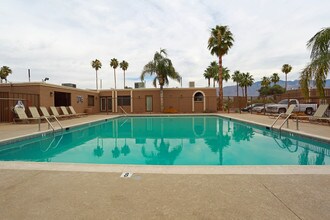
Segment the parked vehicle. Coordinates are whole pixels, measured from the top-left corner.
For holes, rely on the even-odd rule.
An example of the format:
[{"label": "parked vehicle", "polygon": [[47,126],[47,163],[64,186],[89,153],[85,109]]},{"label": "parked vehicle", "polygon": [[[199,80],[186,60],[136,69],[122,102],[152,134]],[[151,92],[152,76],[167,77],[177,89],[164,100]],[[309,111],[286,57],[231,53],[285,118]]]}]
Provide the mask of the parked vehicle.
[{"label": "parked vehicle", "polygon": [[256,103],[249,105],[244,108],[241,109],[241,111],[246,112],[251,112],[252,108],[259,106],[263,106],[265,104],[261,103]]},{"label": "parked vehicle", "polygon": [[252,112],[263,113],[265,112],[268,105],[271,105],[269,104],[261,104],[263,105],[256,106],[252,108]]},{"label": "parked vehicle", "polygon": [[297,99],[293,99],[287,100],[289,99],[283,99],[285,100],[281,100],[278,104],[272,104],[267,106],[266,111],[272,113],[285,113],[289,105],[293,104],[295,105],[294,112],[303,112],[308,115],[311,115],[317,108],[317,104],[301,104]]}]

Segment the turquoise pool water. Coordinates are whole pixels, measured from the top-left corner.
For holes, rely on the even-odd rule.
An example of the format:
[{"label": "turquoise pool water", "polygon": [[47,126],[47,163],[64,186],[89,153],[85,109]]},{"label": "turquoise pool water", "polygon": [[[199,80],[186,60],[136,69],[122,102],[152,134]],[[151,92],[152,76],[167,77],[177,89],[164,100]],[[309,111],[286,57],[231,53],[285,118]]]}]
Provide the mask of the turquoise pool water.
[{"label": "turquoise pool water", "polygon": [[270,131],[260,126],[256,126],[215,116],[197,116],[193,117],[183,116],[175,116],[173,117],[123,117],[96,123],[90,123],[84,126],[75,127],[59,133],[43,135],[35,138],[18,142],[12,144],[0,145],[0,160],[5,161],[67,162],[76,163],[111,164],[136,164],[159,165],[313,165],[330,165],[330,154],[329,143],[321,142],[285,133],[280,134],[275,131]]}]

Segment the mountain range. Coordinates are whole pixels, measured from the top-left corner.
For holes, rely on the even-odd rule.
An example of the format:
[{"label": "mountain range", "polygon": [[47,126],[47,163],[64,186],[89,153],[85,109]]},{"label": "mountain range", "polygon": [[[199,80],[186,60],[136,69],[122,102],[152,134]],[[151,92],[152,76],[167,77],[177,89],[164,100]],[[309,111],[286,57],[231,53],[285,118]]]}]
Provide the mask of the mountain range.
[{"label": "mountain range", "polygon": [[[259,96],[259,92],[258,91],[261,87],[261,81],[254,82],[252,86],[247,88],[248,92],[247,91],[248,96]],[[236,85],[232,86],[226,86],[223,88],[224,96],[236,96]],[[294,89],[298,89],[300,87],[299,82],[299,80],[295,80],[293,81],[288,81],[287,84],[288,90]],[[283,87],[285,86],[285,81],[281,80],[280,80],[277,84]],[[330,79],[329,79],[327,80],[326,81],[326,88],[330,88]],[[239,86],[239,94],[242,95],[242,90]],[[273,85],[272,83],[271,85]]]}]

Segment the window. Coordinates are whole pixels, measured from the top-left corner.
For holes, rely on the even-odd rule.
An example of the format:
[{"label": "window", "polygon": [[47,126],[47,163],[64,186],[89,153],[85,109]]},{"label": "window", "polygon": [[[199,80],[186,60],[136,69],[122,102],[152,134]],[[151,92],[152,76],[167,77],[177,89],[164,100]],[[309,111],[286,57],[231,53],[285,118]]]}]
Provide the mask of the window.
[{"label": "window", "polygon": [[88,106],[94,106],[94,96],[90,95],[88,95]]},{"label": "window", "polygon": [[131,105],[130,101],[131,103],[131,97],[129,96],[118,96],[117,99],[117,105],[120,106],[129,106]]},{"label": "window", "polygon": [[194,96],[194,101],[203,101],[203,94],[201,92],[197,92]]}]

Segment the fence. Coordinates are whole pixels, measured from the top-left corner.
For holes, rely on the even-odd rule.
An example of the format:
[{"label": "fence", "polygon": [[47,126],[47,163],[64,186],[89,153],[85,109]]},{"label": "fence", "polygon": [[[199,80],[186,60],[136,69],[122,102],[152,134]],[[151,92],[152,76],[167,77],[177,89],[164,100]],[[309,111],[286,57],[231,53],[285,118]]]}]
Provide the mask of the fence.
[{"label": "fence", "polygon": [[11,122],[15,116],[13,109],[19,100],[23,102],[23,103],[26,109],[29,106],[34,106],[39,107],[39,95],[35,94],[12,93],[11,92],[10,96],[8,92],[0,92],[0,122]]}]

